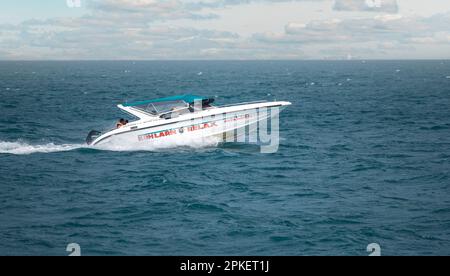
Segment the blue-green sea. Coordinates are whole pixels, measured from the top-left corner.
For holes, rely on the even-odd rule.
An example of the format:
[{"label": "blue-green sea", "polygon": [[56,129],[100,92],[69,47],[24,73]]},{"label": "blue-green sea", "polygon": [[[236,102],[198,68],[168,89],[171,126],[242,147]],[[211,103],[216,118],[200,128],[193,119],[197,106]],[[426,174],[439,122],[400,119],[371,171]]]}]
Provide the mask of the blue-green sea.
[{"label": "blue-green sea", "polygon": [[[450,255],[450,61],[368,61],[38,61],[1,61],[0,69],[0,255],[67,255],[66,246],[70,243],[79,243],[83,255],[368,255],[366,248],[369,243],[379,243],[382,255]],[[263,155],[256,144],[230,143],[200,147],[178,147],[161,150],[113,151],[89,148],[84,145],[86,134],[93,129],[108,129],[119,118],[125,116],[115,105],[125,102],[150,99],[188,93],[214,97],[218,105],[260,100],[281,100],[293,102],[280,115],[280,143],[278,152]]]}]

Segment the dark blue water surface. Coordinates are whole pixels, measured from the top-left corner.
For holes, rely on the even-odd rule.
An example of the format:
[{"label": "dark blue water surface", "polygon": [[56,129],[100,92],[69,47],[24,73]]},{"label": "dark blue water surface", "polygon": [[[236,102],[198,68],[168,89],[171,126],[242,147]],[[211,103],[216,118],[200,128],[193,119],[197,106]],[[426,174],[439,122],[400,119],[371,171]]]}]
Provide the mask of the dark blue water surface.
[{"label": "dark blue water surface", "polygon": [[[367,255],[366,248],[369,243],[380,243],[383,255],[450,254],[450,61],[406,61],[290,62],[284,61],[244,62],[0,62],[0,255],[66,255],[67,243],[80,243],[83,255],[229,255]],[[192,93],[216,97],[219,104],[258,100],[287,100],[293,103],[280,115],[281,141],[278,153],[262,154],[256,145],[231,144],[195,149],[171,149],[156,151],[106,151],[84,148],[82,144],[89,129],[105,129],[123,114],[115,105],[128,100],[141,100],[185,93]]]}]

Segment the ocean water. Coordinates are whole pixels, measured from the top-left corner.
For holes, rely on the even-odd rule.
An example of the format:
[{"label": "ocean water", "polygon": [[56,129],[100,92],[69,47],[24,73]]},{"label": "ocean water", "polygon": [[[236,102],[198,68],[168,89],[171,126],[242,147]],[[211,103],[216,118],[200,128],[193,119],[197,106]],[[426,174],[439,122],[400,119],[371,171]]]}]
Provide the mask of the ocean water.
[{"label": "ocean water", "polygon": [[[382,255],[450,255],[450,61],[249,61],[103,62],[0,62],[0,255],[67,255],[66,244],[79,243],[83,255],[368,255],[366,248],[369,243],[379,243]],[[237,143],[170,148],[162,150],[103,150],[88,148],[83,144],[88,130],[109,128],[117,118],[125,116],[115,106],[125,101],[148,99],[185,93],[192,93],[215,97],[218,104],[258,100],[286,100],[294,103],[280,114],[280,149],[274,154],[261,154],[257,145]]]}]

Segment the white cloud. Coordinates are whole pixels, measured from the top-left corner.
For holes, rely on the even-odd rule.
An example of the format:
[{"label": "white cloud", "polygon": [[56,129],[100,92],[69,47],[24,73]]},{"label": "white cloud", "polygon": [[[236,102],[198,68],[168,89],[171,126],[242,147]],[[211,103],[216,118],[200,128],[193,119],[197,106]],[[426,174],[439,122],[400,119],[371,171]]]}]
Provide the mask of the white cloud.
[{"label": "white cloud", "polygon": [[186,8],[186,4],[178,0],[167,0],[163,1],[155,0],[90,0],[88,3],[88,8],[94,12],[96,16],[106,16],[109,18],[113,17],[120,18],[126,18],[129,20],[132,16],[135,22],[136,20],[149,22],[157,20],[165,19],[192,18],[201,18],[201,16]]},{"label": "white cloud", "polygon": [[302,30],[306,28],[308,26],[304,23],[289,22],[285,27],[286,34],[287,33],[294,33],[298,31],[298,30]]},{"label": "white cloud", "polygon": [[310,49],[309,53],[319,58],[341,56],[351,53],[354,57],[400,58],[408,52],[409,57],[415,53],[420,58],[435,57],[436,53],[418,53],[415,48],[419,44],[424,44],[436,46],[442,56],[450,57],[450,33],[447,29],[450,24],[450,14],[442,14],[426,18],[422,17],[407,17],[399,15],[390,15],[378,15],[371,18],[362,18],[342,20],[337,19],[314,21],[307,23],[301,23],[291,22],[286,25],[284,33],[260,33],[253,35],[253,39],[259,42],[274,45],[301,45],[306,49]]},{"label": "white cloud", "polygon": [[[275,5],[286,0],[213,0],[206,2],[194,0],[188,2],[179,0],[91,0],[88,4],[89,13],[81,17],[67,18],[55,18],[44,20],[29,20],[16,25],[0,25],[0,59],[214,59],[319,58],[330,58],[349,55],[364,58],[400,58],[404,56],[426,57],[432,53],[422,50],[424,45],[433,46],[433,56],[450,57],[450,34],[447,29],[450,24],[450,12],[427,17],[386,12],[376,13],[356,12],[348,13],[332,12],[333,2],[329,0],[301,0],[297,2],[314,2],[329,3],[329,13],[333,16],[317,18],[311,20],[301,16],[294,20],[280,18],[280,28],[267,30],[255,27],[249,35],[209,26],[215,15],[216,7],[231,6],[236,9],[240,3],[252,3],[256,2]],[[334,8],[339,3],[346,3],[347,10],[354,10],[356,1],[336,1]],[[172,23],[183,17],[188,24],[180,25]],[[385,11],[391,11],[396,1],[384,1],[392,6]],[[197,22],[193,28],[188,22]]]},{"label": "white cloud", "polygon": [[398,7],[397,0],[335,0],[334,10],[339,11],[363,11],[380,12],[397,13],[399,9]]},{"label": "white cloud", "polygon": [[450,43],[450,31],[438,31],[440,32],[436,32],[429,35],[411,37],[410,40],[412,43],[425,44],[444,44],[449,45]]},{"label": "white cloud", "polygon": [[278,34],[258,34],[255,38],[264,39],[274,42],[280,41],[281,42],[291,41],[293,42],[314,43],[318,41],[339,41],[354,42],[377,41],[397,41],[404,42],[409,41],[413,37],[428,36],[435,33],[439,37],[444,37],[450,23],[450,14],[444,14],[427,18],[419,17],[406,17],[399,15],[385,15],[368,18],[346,19],[348,20],[335,19],[316,21],[312,21],[306,24],[302,23],[291,22],[286,25],[284,33]]}]

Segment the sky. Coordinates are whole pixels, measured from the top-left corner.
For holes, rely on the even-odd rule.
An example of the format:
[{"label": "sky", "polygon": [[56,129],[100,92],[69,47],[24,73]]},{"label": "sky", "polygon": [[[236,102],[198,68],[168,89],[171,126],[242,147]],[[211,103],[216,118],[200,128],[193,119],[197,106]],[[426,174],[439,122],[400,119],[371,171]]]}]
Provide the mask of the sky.
[{"label": "sky", "polygon": [[20,0],[1,0],[0,5],[0,60],[213,60],[234,60],[285,59],[302,60],[383,59],[450,59],[450,2],[446,0],[232,0],[42,0],[38,1]]}]

